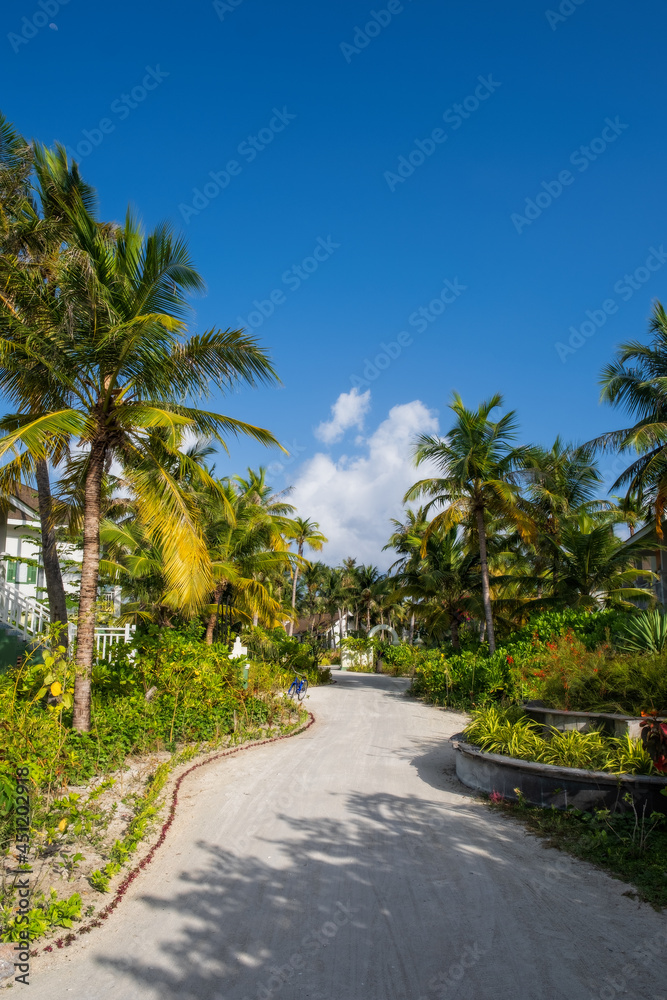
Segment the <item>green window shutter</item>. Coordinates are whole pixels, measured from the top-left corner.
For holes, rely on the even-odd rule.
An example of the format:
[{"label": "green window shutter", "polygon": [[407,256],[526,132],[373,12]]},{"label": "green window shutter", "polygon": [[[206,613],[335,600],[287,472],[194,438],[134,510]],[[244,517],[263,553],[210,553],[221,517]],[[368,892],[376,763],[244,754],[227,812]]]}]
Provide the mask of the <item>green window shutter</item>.
[{"label": "green window shutter", "polygon": [[27,565],[27,576],[26,583],[31,584],[36,584],[38,567],[35,565]]},{"label": "green window shutter", "polygon": [[17,563],[13,561],[7,561],[7,573],[6,578],[7,582],[16,582],[16,577]]}]

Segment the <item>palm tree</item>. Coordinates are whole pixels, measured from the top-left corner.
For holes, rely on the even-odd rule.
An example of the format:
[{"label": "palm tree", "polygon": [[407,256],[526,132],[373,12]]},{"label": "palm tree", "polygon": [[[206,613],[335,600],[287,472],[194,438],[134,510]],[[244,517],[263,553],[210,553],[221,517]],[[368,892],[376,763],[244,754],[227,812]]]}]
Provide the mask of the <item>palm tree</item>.
[{"label": "palm tree", "polygon": [[489,651],[495,652],[495,637],[490,592],[487,547],[487,523],[491,516],[516,527],[525,538],[533,537],[535,529],[527,505],[520,494],[517,472],[524,470],[533,457],[532,449],[511,447],[511,442],[516,438],[516,424],[514,410],[494,422],[490,418],[491,411],[502,405],[502,396],[497,394],[481,404],[477,410],[466,409],[459,395],[455,393],[450,407],[457,417],[456,422],[444,439],[436,436],[421,435],[415,449],[416,465],[428,462],[436,465],[440,476],[419,481],[406,493],[405,502],[422,496],[431,497],[425,508],[426,514],[433,508],[443,508],[431,521],[425,533],[421,549],[424,553],[429,534],[440,527],[446,532],[463,524],[471,540],[475,539],[479,550],[483,602]]},{"label": "palm tree", "polygon": [[631,341],[621,345],[613,362],[603,368],[601,375],[601,400],[626,410],[635,421],[631,426],[599,436],[590,444],[603,450],[615,450],[621,453],[634,452],[639,456],[617,479],[611,489],[626,485],[628,496],[633,496],[639,509],[649,508],[653,510],[658,538],[663,536],[662,524],[667,497],[667,314],[660,302],[655,302],[649,328],[652,339],[648,345],[637,341]]},{"label": "palm tree", "polygon": [[[421,563],[421,548],[423,537],[427,527],[427,519],[422,508],[415,511],[408,507],[405,512],[406,521],[402,522],[397,519],[390,519],[394,529],[388,541],[382,550],[394,549],[400,557],[389,567],[388,576],[393,574],[396,579],[403,579],[407,573],[417,574]],[[415,607],[411,605],[409,623],[409,644],[413,643],[415,628]]]},{"label": "palm tree", "polygon": [[[54,308],[53,297],[58,294],[58,275],[67,258],[62,249],[69,239],[70,233],[62,207],[76,197],[90,202],[92,190],[82,182],[75,164],[67,169],[61,162],[55,171],[49,171],[40,149],[31,147],[4,117],[0,116],[0,299],[6,307],[18,312],[38,329],[43,311]],[[48,465],[45,459],[26,455],[22,466],[6,466],[0,475],[0,488],[5,496],[15,492],[21,480],[34,481],[37,488],[42,542],[42,557],[51,623],[64,625],[57,642],[68,647],[66,598],[56,543],[55,518]],[[31,278],[26,282],[12,281],[12,274],[22,268]],[[13,381],[7,369],[0,369],[0,385]],[[33,173],[39,182],[34,188],[31,178]],[[0,325],[4,316],[0,311]]]},{"label": "palm tree", "polygon": [[357,577],[358,599],[361,610],[366,619],[366,631],[369,632],[371,628],[371,611],[378,608],[381,595],[385,588],[384,578],[376,566],[368,565],[363,565],[359,567]]},{"label": "palm tree", "polygon": [[460,650],[459,627],[464,621],[478,610],[481,581],[478,554],[470,551],[454,529],[447,531],[439,529],[429,533],[425,543],[425,552],[421,556],[422,538],[420,532],[412,537],[412,546],[418,557],[417,561],[409,560],[395,578],[397,597],[414,599],[414,608],[427,633],[435,638],[442,639],[445,632],[450,631],[453,649]]},{"label": "palm tree", "polygon": [[[576,512],[600,507],[600,502],[595,500],[596,492],[602,480],[594,455],[594,450],[588,445],[581,446],[565,445],[558,436],[551,449],[533,448],[534,455],[529,462],[531,468],[526,472],[527,494],[538,533],[534,546],[533,570],[538,577],[549,571],[555,584],[558,577],[558,549],[550,543],[559,540],[561,522]],[[538,597],[541,596],[542,582],[538,583]]]},{"label": "palm tree", "polygon": [[[0,364],[10,373],[4,388],[18,409],[6,422],[15,426],[0,442],[0,456],[18,452],[18,458],[49,459],[75,437],[85,449],[83,547],[77,638],[74,727],[86,731],[90,726],[90,691],[100,553],[101,488],[105,469],[114,460],[120,464],[134,494],[137,512],[150,540],[159,545],[165,559],[165,572],[171,588],[179,592],[186,615],[199,611],[212,588],[212,569],[195,507],[147,443],[147,431],[159,427],[169,430],[185,428],[223,442],[227,434],[246,434],[265,444],[278,443],[267,430],[189,404],[218,390],[276,379],[268,357],[253,338],[238,330],[213,330],[186,338],[187,293],[203,290],[203,280],[191,263],[185,243],[161,224],[147,238],[129,212],[124,225],[112,230],[99,227],[82,196],[75,194],[63,210],[70,232],[71,264],[61,272],[58,294],[53,296],[38,328],[14,306],[11,284],[40,283],[12,261],[8,265],[0,347]],[[45,167],[55,172],[68,166],[66,153],[60,148],[44,155]],[[206,470],[199,466],[191,470],[203,483],[216,488]],[[177,453],[175,439],[160,448]]]},{"label": "palm tree", "polygon": [[282,616],[283,607],[273,594],[275,578],[280,578],[296,557],[288,551],[284,536],[294,523],[281,512],[292,507],[272,500],[273,494],[268,489],[262,502],[253,488],[247,488],[247,482],[234,477],[223,484],[223,496],[216,490],[210,491],[202,516],[206,541],[211,555],[214,581],[213,602],[210,607],[206,636],[207,643],[212,643],[220,599],[230,589],[234,610],[240,618],[257,625],[260,618],[270,626],[276,625]]},{"label": "palm tree", "polygon": [[[306,545],[313,551],[320,551],[328,539],[320,532],[318,523],[309,519],[304,519],[300,517],[293,518],[294,532],[290,537],[292,542],[296,544],[299,560],[303,559],[303,552]],[[292,612],[295,613],[297,584],[300,562],[294,565],[293,574],[291,604]],[[291,618],[289,626],[289,635],[293,636],[294,622],[294,617]]]},{"label": "palm tree", "polygon": [[652,571],[638,569],[632,564],[646,547],[641,543],[625,543],[614,534],[614,526],[624,518],[617,510],[595,513],[580,512],[569,519],[562,527],[560,543],[552,542],[558,548],[561,568],[555,591],[555,599],[571,607],[594,609],[603,606],[634,610],[633,598],[653,602],[654,596],[650,588],[637,586],[638,581],[652,581],[658,578]]},{"label": "palm tree", "polygon": [[325,612],[329,615],[333,648],[336,649],[336,643],[334,627],[334,619],[337,613],[339,621],[339,638],[343,639],[342,612],[341,608],[344,597],[344,589],[341,568],[336,568],[327,567],[319,587],[319,595]]}]

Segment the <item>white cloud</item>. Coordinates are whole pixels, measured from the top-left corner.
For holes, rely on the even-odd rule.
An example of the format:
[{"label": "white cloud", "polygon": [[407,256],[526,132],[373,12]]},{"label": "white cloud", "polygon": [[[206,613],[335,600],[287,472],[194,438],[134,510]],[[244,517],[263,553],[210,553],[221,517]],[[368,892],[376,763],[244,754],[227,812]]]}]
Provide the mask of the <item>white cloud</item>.
[{"label": "white cloud", "polygon": [[356,558],[359,563],[371,563],[386,569],[394,559],[391,552],[381,552],[391,531],[390,518],[402,516],[402,496],[416,480],[430,474],[426,468],[415,469],[413,458],[413,443],[420,433],[438,433],[437,416],[418,400],[392,407],[387,417],[371,435],[363,441],[364,453],[353,457],[343,456],[336,462],[328,454],[318,453],[302,466],[290,499],[297,507],[301,516],[316,520],[329,540],[321,556],[328,564],[336,564],[348,556]]},{"label": "white cloud", "polygon": [[363,419],[370,407],[370,389],[360,395],[357,388],[353,388],[349,393],[341,393],[331,408],[332,416],[331,420],[321,423],[315,430],[315,436],[326,444],[331,444],[341,439],[346,430],[355,427],[361,430],[363,426]]}]

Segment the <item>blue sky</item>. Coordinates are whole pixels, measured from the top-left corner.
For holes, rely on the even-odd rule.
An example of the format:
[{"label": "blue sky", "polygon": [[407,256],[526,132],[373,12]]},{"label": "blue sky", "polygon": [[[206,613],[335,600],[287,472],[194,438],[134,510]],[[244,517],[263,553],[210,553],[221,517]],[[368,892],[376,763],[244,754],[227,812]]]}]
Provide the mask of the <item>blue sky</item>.
[{"label": "blue sky", "polygon": [[2,11],[2,110],[27,136],[66,144],[78,154],[85,177],[99,189],[101,215],[120,220],[129,201],[150,227],[165,217],[184,230],[209,292],[195,303],[194,327],[252,325],[272,356],[283,385],[214,401],[221,410],[270,428],[294,452],[290,461],[239,441],[218,468],[227,474],[264,461],[277,487],[294,484],[302,514],[316,516],[333,541],[325,557],[333,561],[347,554],[374,561],[410,480],[409,443],[418,430],[448,429],[447,402],[455,388],[470,406],[496,390],[518,411],[523,439],[549,445],[557,434],[580,441],[622,423],[622,416],[598,405],[598,373],[620,340],[644,336],[653,298],[662,297],[667,277],[667,228],[663,193],[665,156],[663,43],[667,14],[660,0],[597,0],[513,3],[344,0],[277,4],[264,0],[84,4],[81,0],[5,0]]}]

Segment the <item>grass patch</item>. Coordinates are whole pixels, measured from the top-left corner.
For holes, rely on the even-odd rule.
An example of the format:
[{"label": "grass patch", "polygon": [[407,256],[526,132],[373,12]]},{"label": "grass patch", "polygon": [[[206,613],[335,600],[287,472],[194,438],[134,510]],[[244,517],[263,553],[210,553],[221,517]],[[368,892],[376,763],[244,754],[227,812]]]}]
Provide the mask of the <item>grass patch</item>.
[{"label": "grass patch", "polygon": [[544,839],[546,846],[559,849],[588,862],[612,876],[633,886],[638,898],[659,910],[667,906],[667,817],[656,813],[643,819],[631,813],[611,814],[607,811],[586,812],[566,811],[529,806],[525,802],[513,803],[498,799],[490,803],[492,808],[499,810],[522,822],[529,830]]}]

